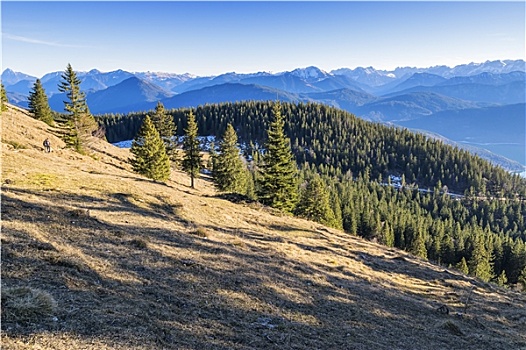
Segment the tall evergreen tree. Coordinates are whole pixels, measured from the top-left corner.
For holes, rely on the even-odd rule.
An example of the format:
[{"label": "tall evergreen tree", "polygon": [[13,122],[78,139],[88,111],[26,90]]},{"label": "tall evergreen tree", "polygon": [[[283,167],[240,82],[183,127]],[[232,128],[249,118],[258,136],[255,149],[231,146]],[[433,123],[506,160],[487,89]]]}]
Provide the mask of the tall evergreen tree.
[{"label": "tall evergreen tree", "polygon": [[389,224],[388,222],[384,222],[382,228],[381,227],[380,243],[381,243],[389,247],[393,247],[394,245],[394,232],[392,228]]},{"label": "tall evergreen tree", "polygon": [[146,116],[142,125],[137,135],[133,141],[130,151],[134,156],[130,161],[134,171],[156,181],[165,181],[170,176],[170,161],[166,153],[164,144],[161,139],[158,132],[148,116]]},{"label": "tall evergreen tree", "polygon": [[0,93],[0,99],[1,107],[1,111],[6,111],[7,109],[7,105],[5,105],[9,102],[8,99],[7,94],[5,88],[3,84],[1,84]]},{"label": "tall evergreen tree", "polygon": [[284,129],[285,122],[281,114],[281,107],[279,103],[275,103],[272,112],[273,115],[267,131],[267,139],[263,156],[263,163],[261,171],[261,175],[258,198],[262,203],[286,212],[292,212],[296,204],[298,197],[298,187],[297,180],[298,172],[296,164],[291,151],[290,140],[285,136]]},{"label": "tall evergreen tree", "polygon": [[295,210],[296,214],[311,220],[330,226],[337,226],[334,213],[330,204],[330,195],[325,185],[320,176],[316,174],[313,178],[309,180],[304,190],[300,194],[300,198]]},{"label": "tall evergreen tree", "polygon": [[330,198],[331,208],[334,214],[334,223],[333,227],[334,227],[341,230],[343,228],[342,207],[340,198],[337,192],[333,189],[330,192]]},{"label": "tall evergreen tree", "polygon": [[61,76],[61,80],[58,87],[60,92],[65,92],[69,101],[64,101],[65,111],[67,112],[66,127],[70,128],[64,140],[78,151],[83,151],[87,145],[89,137],[97,130],[98,125],[94,118],[90,112],[86,100],[85,93],[80,88],[80,80],[70,64],[68,64],[66,70]]},{"label": "tall evergreen tree", "polygon": [[247,180],[248,174],[244,163],[241,157],[237,142],[237,135],[231,124],[228,124],[219,147],[219,152],[213,156],[213,170],[214,182],[216,186],[220,191],[244,194],[247,192]]},{"label": "tall evergreen tree", "polygon": [[410,249],[409,249],[411,253],[422,258],[427,259],[427,252],[425,242],[424,232],[422,228],[421,223],[417,223],[417,225],[415,228],[413,239],[411,243]]},{"label": "tall evergreen tree", "polygon": [[166,111],[163,104],[159,101],[156,106],[154,115],[152,115],[151,120],[158,132],[165,145],[166,151],[172,161],[176,161],[176,149],[177,143],[173,140],[176,133],[176,126],[173,117],[169,114]]},{"label": "tall evergreen tree", "polygon": [[29,95],[28,100],[28,104],[30,113],[32,113],[34,118],[42,121],[46,123],[51,126],[55,125],[51,109],[49,105],[48,99],[44,89],[41,83],[40,79],[37,79],[34,85],[32,90]]},{"label": "tall evergreen tree", "polygon": [[471,258],[468,263],[470,274],[486,282],[490,280],[494,277],[493,268],[491,264],[491,256],[484,244],[483,239],[481,235],[477,235],[474,239],[473,245],[473,249],[472,253]]},{"label": "tall evergreen tree", "polygon": [[195,117],[192,111],[190,111],[187,119],[187,126],[185,130],[185,135],[183,145],[183,149],[184,153],[182,163],[182,167],[185,172],[190,176],[191,180],[191,187],[195,189],[194,179],[199,175],[200,171],[203,167],[203,164],[199,140],[198,137],[198,127],[196,122]]}]

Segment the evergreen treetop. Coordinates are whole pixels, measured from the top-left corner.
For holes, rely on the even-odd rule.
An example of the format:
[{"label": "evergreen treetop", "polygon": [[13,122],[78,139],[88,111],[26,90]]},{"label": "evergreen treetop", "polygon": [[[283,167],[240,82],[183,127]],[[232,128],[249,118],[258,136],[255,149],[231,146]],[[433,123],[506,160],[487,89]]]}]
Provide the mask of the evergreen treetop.
[{"label": "evergreen treetop", "polygon": [[68,100],[64,101],[65,111],[69,112],[71,115],[76,116],[82,114],[89,113],[89,110],[86,101],[85,93],[80,89],[81,80],[77,76],[76,72],[72,68],[71,64],[68,63],[65,71],[61,75],[61,80],[58,86],[58,90],[65,93]]},{"label": "evergreen treetop", "polygon": [[173,140],[176,134],[176,126],[173,119],[171,115],[167,113],[163,104],[159,100],[155,109],[155,113],[151,116],[151,120],[158,132],[165,145],[166,151],[172,160],[175,160],[175,155],[177,143]]}]

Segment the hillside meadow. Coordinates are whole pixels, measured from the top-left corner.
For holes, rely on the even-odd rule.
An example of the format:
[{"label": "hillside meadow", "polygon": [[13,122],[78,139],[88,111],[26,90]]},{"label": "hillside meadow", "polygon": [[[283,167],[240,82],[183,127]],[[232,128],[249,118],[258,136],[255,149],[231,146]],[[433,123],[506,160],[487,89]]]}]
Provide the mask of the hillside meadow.
[{"label": "hillside meadow", "polygon": [[[209,178],[202,176],[191,190],[188,176],[174,169],[167,183],[156,183],[133,173],[128,163],[129,151],[96,139],[92,141],[90,154],[82,155],[65,148],[55,129],[33,119],[22,110],[11,106],[2,115],[2,231],[1,235],[2,279],[2,328],[1,343],[3,349],[272,349],[526,349],[526,294],[483,283],[456,271],[432,264],[396,249],[390,249],[315,223],[284,215],[254,203],[232,203],[216,192]],[[44,153],[41,142],[50,137],[53,153]]]}]

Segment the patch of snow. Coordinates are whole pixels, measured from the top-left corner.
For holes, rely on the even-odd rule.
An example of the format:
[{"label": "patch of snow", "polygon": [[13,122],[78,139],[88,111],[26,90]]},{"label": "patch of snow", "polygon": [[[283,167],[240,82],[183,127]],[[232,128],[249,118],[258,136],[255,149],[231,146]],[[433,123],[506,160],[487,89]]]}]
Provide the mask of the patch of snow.
[{"label": "patch of snow", "polygon": [[[210,144],[216,142],[216,138],[217,137],[209,135],[211,136],[199,136],[198,138],[200,142],[200,144],[203,149],[208,151],[210,148]],[[126,140],[118,142],[112,144],[120,148],[131,148],[131,147],[133,140]],[[174,139],[178,144],[182,144],[184,140],[184,136],[180,136],[178,137],[174,137]]]},{"label": "patch of snow", "polygon": [[316,67],[310,66],[312,67],[303,68],[299,68],[292,71],[291,74],[299,77],[303,79],[321,79],[325,78],[330,74]]},{"label": "patch of snow", "polygon": [[115,143],[112,144],[120,148],[131,148],[131,147],[133,140],[124,140],[126,141],[122,141]]}]

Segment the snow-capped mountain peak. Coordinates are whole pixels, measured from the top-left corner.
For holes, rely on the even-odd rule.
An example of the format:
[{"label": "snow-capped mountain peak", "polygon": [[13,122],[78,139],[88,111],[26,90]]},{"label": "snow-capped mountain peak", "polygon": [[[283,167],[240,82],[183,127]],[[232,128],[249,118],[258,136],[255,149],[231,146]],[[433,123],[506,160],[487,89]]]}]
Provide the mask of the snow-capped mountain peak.
[{"label": "snow-capped mountain peak", "polygon": [[3,72],[1,76],[2,83],[5,85],[11,85],[15,84],[20,81],[25,80],[35,80],[36,78],[31,76],[24,73],[16,72],[11,69],[7,68]]},{"label": "snow-capped mountain peak", "polygon": [[304,68],[297,68],[289,73],[293,75],[305,80],[319,80],[324,79],[331,75],[331,74],[328,73],[316,67],[312,66]]}]

